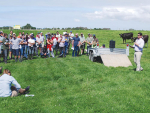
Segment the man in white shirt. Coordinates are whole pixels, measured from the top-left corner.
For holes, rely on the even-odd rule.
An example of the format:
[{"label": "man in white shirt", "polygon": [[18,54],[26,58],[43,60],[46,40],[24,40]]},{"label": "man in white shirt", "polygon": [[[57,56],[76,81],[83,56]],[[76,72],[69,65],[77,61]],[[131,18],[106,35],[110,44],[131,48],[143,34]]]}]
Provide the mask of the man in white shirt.
[{"label": "man in white shirt", "polygon": [[44,47],[44,43],[45,39],[42,32],[40,34],[40,38],[42,42],[41,45],[42,43],[42,49]]},{"label": "man in white shirt", "polygon": [[59,38],[60,38],[60,35],[58,31],[57,30],[56,37]]},{"label": "man in white shirt", "polygon": [[134,56],[134,61],[137,66],[136,71],[143,71],[143,69],[140,64],[140,62],[141,58],[144,45],[144,40],[142,38],[142,33],[138,33],[138,37],[135,42],[133,46],[130,47],[134,48],[135,51]]},{"label": "man in white shirt", "polygon": [[[34,53],[33,48],[34,43],[35,45],[35,40],[33,39],[34,37],[31,33],[30,37],[32,37],[28,40],[29,52],[28,59],[31,59],[33,58],[33,51]],[[31,57],[32,58],[30,58],[30,57]]]}]

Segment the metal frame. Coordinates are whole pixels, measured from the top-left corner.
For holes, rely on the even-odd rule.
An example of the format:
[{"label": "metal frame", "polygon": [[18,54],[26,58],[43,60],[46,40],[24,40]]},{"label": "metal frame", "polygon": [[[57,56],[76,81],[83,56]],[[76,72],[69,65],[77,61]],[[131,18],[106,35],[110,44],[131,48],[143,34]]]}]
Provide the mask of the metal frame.
[{"label": "metal frame", "polygon": [[94,48],[89,48],[88,51],[89,55],[89,59],[92,61],[95,61],[95,58],[102,55],[107,54],[127,54],[125,55],[129,56],[129,44],[126,44],[126,49],[114,48],[99,48],[99,46],[97,46]]}]

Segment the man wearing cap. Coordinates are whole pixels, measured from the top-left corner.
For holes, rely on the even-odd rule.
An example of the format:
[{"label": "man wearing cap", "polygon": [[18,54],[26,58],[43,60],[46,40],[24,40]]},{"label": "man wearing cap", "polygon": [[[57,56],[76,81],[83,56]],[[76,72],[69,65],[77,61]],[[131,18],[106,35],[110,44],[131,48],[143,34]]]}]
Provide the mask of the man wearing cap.
[{"label": "man wearing cap", "polygon": [[144,40],[142,38],[142,33],[138,33],[138,37],[135,42],[133,46],[129,46],[133,48],[134,48],[135,51],[134,56],[134,61],[137,66],[136,71],[143,71],[143,69],[140,64],[140,62],[143,50],[144,44]]},{"label": "man wearing cap", "polygon": [[73,31],[70,31],[69,36],[71,40],[73,39],[74,35],[72,32]]},{"label": "man wearing cap", "polygon": [[86,40],[87,46],[87,56],[89,53],[88,49],[91,47],[93,40],[93,36],[92,38],[89,32],[88,35],[88,36]]},{"label": "man wearing cap", "polygon": [[77,32],[75,36],[77,37],[73,37],[72,46],[74,48],[72,53],[72,57],[74,57],[74,51],[75,53],[75,58],[77,56],[77,52],[79,48],[80,42],[80,37],[79,39],[78,34]]},{"label": "man wearing cap", "polygon": [[92,41],[93,46],[97,46],[95,45],[99,44],[99,40],[97,39],[95,34],[93,34],[93,43]]},{"label": "man wearing cap", "polygon": [[17,34],[13,33],[13,37],[11,41],[13,54],[15,57],[15,62],[17,62],[17,55],[19,60],[20,62],[19,49],[19,45],[22,40],[23,39],[17,38],[16,39],[16,35]]},{"label": "man wearing cap", "polygon": [[81,50],[81,55],[82,55],[85,48],[85,36],[84,38],[83,33],[81,33],[81,36],[79,36],[81,44],[79,47]]}]

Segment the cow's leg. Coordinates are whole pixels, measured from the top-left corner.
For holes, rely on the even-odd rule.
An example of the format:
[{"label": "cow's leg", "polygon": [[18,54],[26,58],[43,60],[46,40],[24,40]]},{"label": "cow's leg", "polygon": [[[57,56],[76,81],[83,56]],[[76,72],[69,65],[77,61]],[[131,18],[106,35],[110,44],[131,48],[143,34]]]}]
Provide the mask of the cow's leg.
[{"label": "cow's leg", "polygon": [[123,40],[123,45],[124,43],[124,38]]}]

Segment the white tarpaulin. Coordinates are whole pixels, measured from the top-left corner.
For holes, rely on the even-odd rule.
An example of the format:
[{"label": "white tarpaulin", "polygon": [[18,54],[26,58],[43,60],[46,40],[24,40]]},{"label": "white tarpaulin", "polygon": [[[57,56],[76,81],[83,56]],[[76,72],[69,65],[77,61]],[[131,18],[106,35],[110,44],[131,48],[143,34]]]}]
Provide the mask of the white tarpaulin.
[{"label": "white tarpaulin", "polygon": [[118,66],[125,67],[132,66],[132,65],[127,55],[125,54],[107,54],[105,55],[101,55],[101,59],[102,59],[104,65],[108,67],[110,66],[115,67],[120,67]]}]

